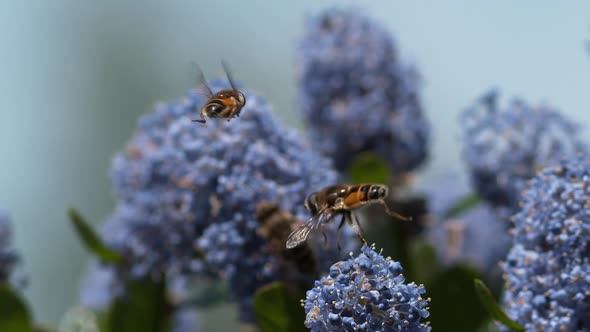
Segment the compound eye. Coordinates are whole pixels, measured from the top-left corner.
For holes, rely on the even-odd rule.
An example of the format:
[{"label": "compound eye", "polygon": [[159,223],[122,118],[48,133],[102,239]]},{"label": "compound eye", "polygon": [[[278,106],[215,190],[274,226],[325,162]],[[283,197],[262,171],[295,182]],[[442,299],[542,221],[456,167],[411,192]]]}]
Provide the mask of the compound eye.
[{"label": "compound eye", "polygon": [[221,112],[223,108],[223,106],[215,103],[211,104],[209,104],[206,108],[207,113],[210,114],[217,114]]},{"label": "compound eye", "polygon": [[378,188],[372,187],[369,193],[369,198],[371,199],[375,199],[379,198],[379,195],[380,193]]}]

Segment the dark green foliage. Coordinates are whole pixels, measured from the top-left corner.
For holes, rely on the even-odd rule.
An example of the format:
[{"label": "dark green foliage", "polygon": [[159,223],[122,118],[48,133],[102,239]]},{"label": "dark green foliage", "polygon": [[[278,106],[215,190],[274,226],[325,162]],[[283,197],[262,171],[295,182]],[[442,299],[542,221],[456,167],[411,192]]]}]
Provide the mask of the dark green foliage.
[{"label": "dark green foliage", "polygon": [[21,299],[7,283],[0,283],[0,331],[21,332],[32,332],[33,329],[29,312],[27,307]]},{"label": "dark green foliage", "polygon": [[474,282],[475,289],[482,305],[492,317],[492,318],[510,328],[516,331],[525,331],[524,327],[509,318],[505,313],[500,307],[493,297],[492,293],[484,283],[479,279],[475,279]]},{"label": "dark green foliage", "polygon": [[431,283],[426,285],[427,293],[431,299],[430,312],[430,321],[434,332],[435,331],[472,332],[477,330],[488,318],[488,313],[480,306],[478,296],[472,284],[472,280],[479,277],[477,272],[465,266],[459,265],[455,265],[439,274]]},{"label": "dark green foliage", "polygon": [[159,332],[168,331],[169,320],[168,319],[171,310],[166,299],[164,282],[154,282],[150,280],[135,280],[128,283],[126,288],[127,292],[125,296],[116,300],[110,308],[107,320],[107,328],[109,332],[126,331]]},{"label": "dark green foliage", "polygon": [[68,215],[79,237],[88,250],[103,262],[106,263],[119,263],[123,260],[119,253],[105,246],[100,238],[93,229],[77,210],[73,208],[68,208]]},{"label": "dark green foliage", "polygon": [[390,179],[390,170],[387,162],[371,152],[366,152],[355,157],[353,161],[350,164],[347,171],[349,177],[352,183],[380,183],[387,184]]},{"label": "dark green foliage", "polygon": [[295,297],[291,295],[289,291],[285,286],[278,282],[275,282],[263,287],[256,292],[254,300],[254,309],[259,326],[263,332],[273,332],[277,331],[294,332],[298,332],[309,331],[303,324],[305,319],[304,311],[299,302]]}]

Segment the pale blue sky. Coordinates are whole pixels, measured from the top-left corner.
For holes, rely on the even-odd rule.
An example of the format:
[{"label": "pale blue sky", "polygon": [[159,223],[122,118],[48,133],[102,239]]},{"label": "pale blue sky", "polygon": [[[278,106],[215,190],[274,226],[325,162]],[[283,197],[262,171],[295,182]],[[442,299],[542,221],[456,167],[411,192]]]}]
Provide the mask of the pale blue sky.
[{"label": "pale blue sky", "polygon": [[[31,279],[25,295],[33,304],[38,321],[55,324],[67,306],[75,304],[78,279],[87,256],[70,230],[64,213],[66,206],[74,204],[97,223],[111,211],[112,199],[106,173],[110,158],[130,136],[137,115],[149,111],[154,101],[181,96],[194,82],[190,61],[197,61],[210,77],[221,73],[219,62],[222,57],[230,63],[236,77],[249,87],[268,97],[283,120],[297,127],[293,70],[293,51],[305,13],[329,6],[336,2],[306,1],[229,1],[121,2],[84,3],[77,1],[58,0],[51,2],[31,2],[5,1],[0,4],[0,39],[3,47],[0,53],[0,151],[2,170],[0,174],[0,204],[12,211],[16,232],[16,245],[24,254],[24,267]],[[546,1],[375,1],[367,1],[367,12],[386,24],[394,34],[403,57],[419,66],[424,78],[423,101],[433,127],[432,160],[423,173],[425,180],[435,173],[460,167],[459,129],[456,121],[459,110],[490,87],[499,87],[505,97],[518,95],[534,103],[547,102],[583,124],[590,124],[590,59],[583,45],[590,36],[590,2],[580,0],[564,2]],[[348,1],[343,3],[360,5],[361,1]],[[583,135],[590,139],[590,130]]]}]

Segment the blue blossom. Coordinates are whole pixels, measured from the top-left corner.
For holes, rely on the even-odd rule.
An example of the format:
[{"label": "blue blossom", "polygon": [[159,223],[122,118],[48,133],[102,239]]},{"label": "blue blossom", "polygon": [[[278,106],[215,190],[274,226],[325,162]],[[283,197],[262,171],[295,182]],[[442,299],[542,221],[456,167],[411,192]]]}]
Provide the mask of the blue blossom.
[{"label": "blue blossom", "polygon": [[564,117],[556,110],[547,106],[531,106],[521,100],[515,99],[505,108],[498,108],[498,94],[493,89],[462,113],[461,120],[464,132],[464,156],[471,174],[472,182],[481,196],[495,205],[517,208],[520,194],[524,187],[525,181],[533,177],[538,169],[556,164],[562,158],[574,157],[576,153],[585,151],[586,147],[579,139],[579,127]]},{"label": "blue blossom", "polygon": [[100,311],[106,311],[109,307],[113,300],[124,294],[124,281],[119,271],[116,267],[102,264],[94,259],[88,266],[86,273],[81,284],[79,297],[82,308]]},{"label": "blue blossom", "polygon": [[505,257],[511,243],[507,228],[507,221],[510,217],[507,209],[494,207],[486,202],[481,202],[456,216],[449,218],[445,214],[460,200],[471,194],[467,178],[458,174],[447,174],[439,180],[433,181],[426,190],[428,199],[429,213],[432,222],[426,233],[427,238],[437,252],[439,260],[443,265],[449,265],[460,262],[465,263],[477,268],[486,275],[491,277],[500,276],[499,262]]},{"label": "blue blossom", "polygon": [[401,63],[391,35],[385,27],[355,9],[330,9],[307,19],[304,34],[298,52],[298,97],[300,109],[311,132],[312,139],[323,153],[333,158],[337,169],[344,170],[355,155],[367,151],[372,151],[387,160],[393,172],[404,172],[413,170],[426,159],[429,136],[429,125],[424,117],[419,97],[418,75],[413,67]]},{"label": "blue blossom", "polygon": [[504,304],[508,315],[532,331],[590,331],[590,250],[590,162],[584,156],[567,162],[562,162],[557,166],[547,168],[531,181],[529,188],[525,192],[521,211],[514,216],[514,228],[513,233],[514,245],[503,265],[506,282]]},{"label": "blue blossom", "polygon": [[17,263],[18,263],[19,259],[18,255],[12,247],[12,228],[8,214],[5,210],[0,209],[0,282],[15,282],[13,272]]},{"label": "blue blossom", "polygon": [[[277,278],[276,258],[270,252],[266,240],[256,232],[260,224],[255,217],[256,205],[262,201],[270,201],[304,221],[310,217],[303,204],[306,194],[337,181],[337,174],[332,168],[329,160],[318,155],[296,132],[286,129],[276,120],[265,99],[249,91],[244,91],[247,102],[239,117],[229,122],[213,119],[205,125],[190,122],[199,106],[205,103],[205,97],[193,91],[179,102],[158,105],[155,111],[139,118],[137,130],[125,149],[114,158],[111,171],[118,206],[111,218],[103,225],[102,234],[107,244],[122,253],[126,260],[126,267],[131,277],[212,275],[227,279],[233,296],[243,304],[242,320],[252,320],[250,304],[251,298],[257,288]],[[210,82],[211,89],[216,91],[229,86],[224,82]],[[335,250],[318,251],[318,255],[324,256]],[[327,232],[333,235],[336,230],[329,226]],[[332,263],[339,255],[330,255]],[[346,241],[354,243],[352,235]]]},{"label": "blue blossom", "polygon": [[197,332],[202,330],[201,326],[202,322],[201,316],[198,310],[189,307],[185,308],[184,307],[176,310],[173,317],[171,331],[174,332]]},{"label": "blue blossom", "polygon": [[424,286],[413,283],[405,283],[401,265],[397,262],[383,256],[365,245],[357,257],[352,256],[347,260],[335,263],[330,269],[328,275],[315,282],[315,287],[308,291],[304,303],[306,318],[305,325],[313,331],[430,331],[430,327],[420,321],[428,316],[427,306],[429,300],[422,297],[425,292]]}]

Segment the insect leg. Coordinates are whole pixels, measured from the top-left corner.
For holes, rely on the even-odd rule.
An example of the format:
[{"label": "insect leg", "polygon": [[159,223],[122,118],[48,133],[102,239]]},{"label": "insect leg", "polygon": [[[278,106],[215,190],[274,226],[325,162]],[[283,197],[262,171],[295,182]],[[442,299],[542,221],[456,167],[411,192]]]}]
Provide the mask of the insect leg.
[{"label": "insect leg", "polygon": [[395,218],[399,219],[403,221],[412,221],[412,217],[411,216],[409,217],[403,216],[396,212],[390,210],[390,208],[389,208],[384,200],[379,200],[380,204],[383,205],[384,208],[387,214]]},{"label": "insect leg", "polygon": [[363,237],[361,228],[360,223],[356,217],[356,216],[351,213],[352,212],[348,212],[347,217],[349,220],[353,228],[353,229],[357,235],[362,240],[365,245],[369,245],[368,244],[364,237]]},{"label": "insect leg", "polygon": [[192,120],[193,122],[206,123],[205,116],[205,107],[203,107],[200,112],[200,115],[201,119],[199,120]]},{"label": "insect leg", "polygon": [[344,224],[345,224],[346,220],[346,215],[344,214],[343,213],[341,221],[337,229],[337,247],[339,255],[340,255],[341,251],[340,236],[340,231]]}]

